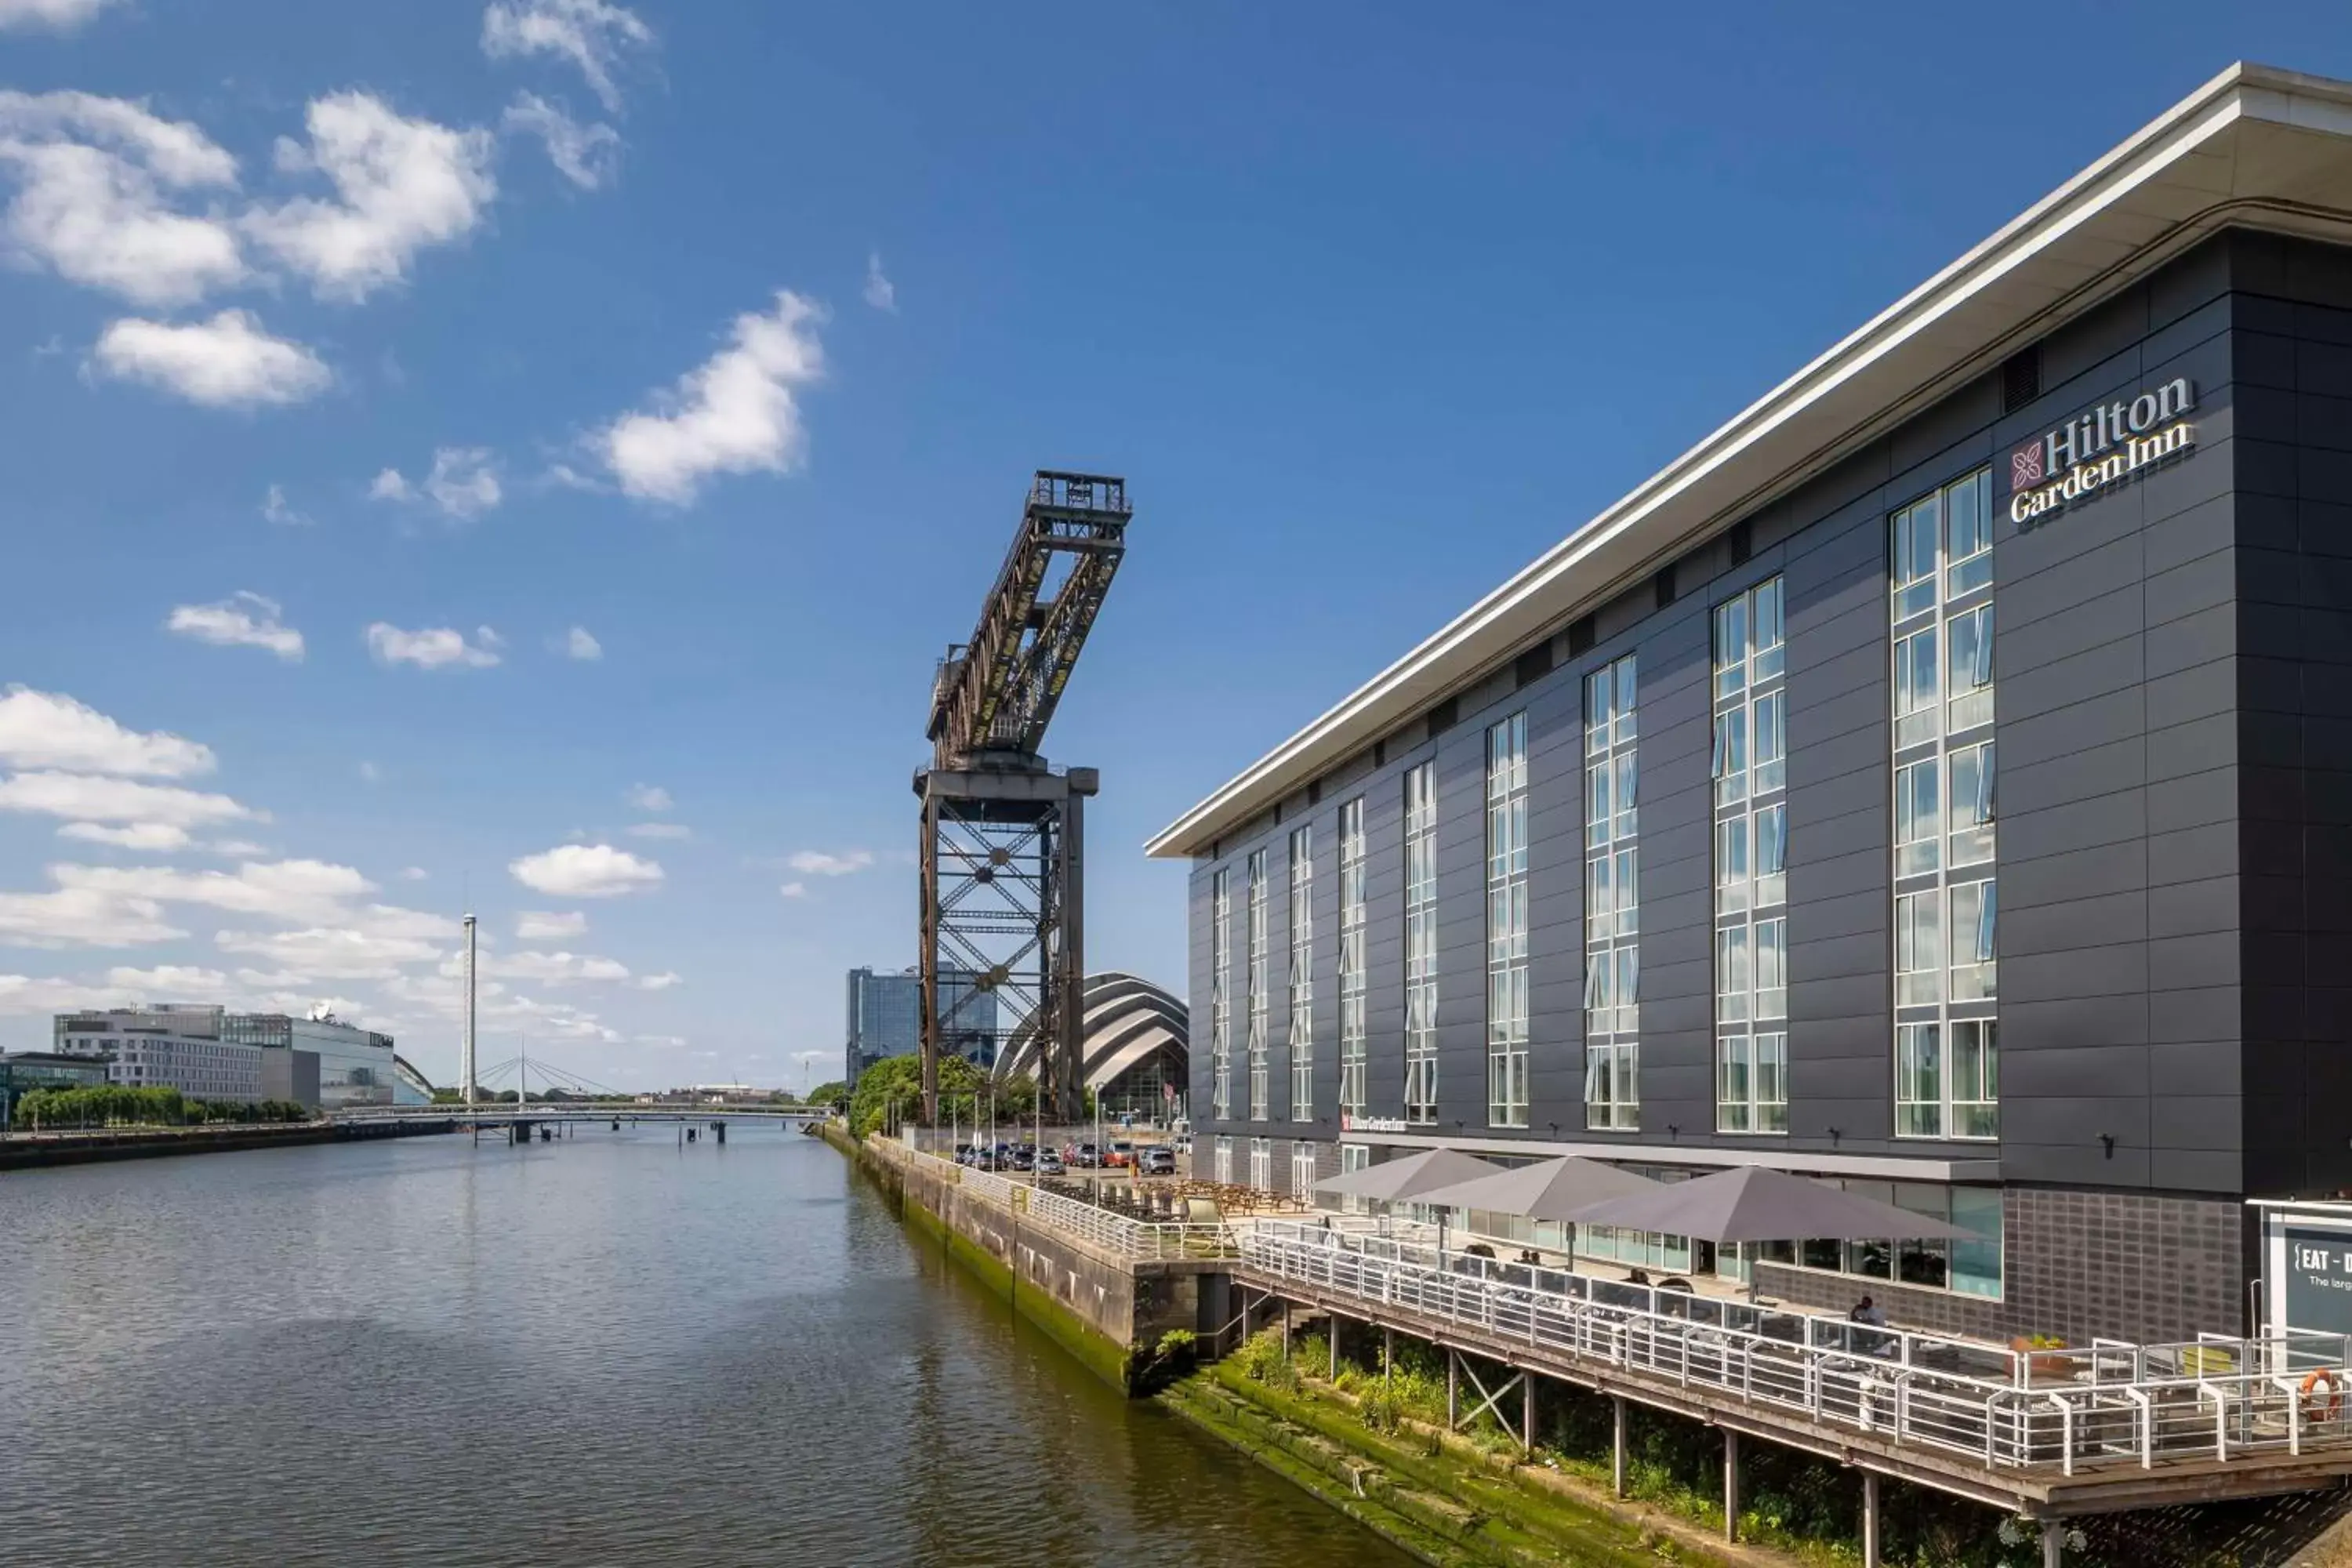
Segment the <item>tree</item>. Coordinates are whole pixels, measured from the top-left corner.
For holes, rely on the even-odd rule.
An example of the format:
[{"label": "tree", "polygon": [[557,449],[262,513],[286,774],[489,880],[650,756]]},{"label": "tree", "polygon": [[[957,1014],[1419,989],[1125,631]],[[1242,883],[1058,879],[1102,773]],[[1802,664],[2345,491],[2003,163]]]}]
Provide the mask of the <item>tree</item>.
[{"label": "tree", "polygon": [[832,1080],[818,1086],[808,1093],[806,1103],[815,1107],[833,1107],[845,1103],[849,1098],[847,1084],[840,1080]]},{"label": "tree", "polygon": [[[1008,1130],[1035,1111],[1036,1089],[1033,1080],[1016,1079],[1000,1083],[992,1080],[987,1071],[961,1058],[943,1058],[939,1066],[940,1114],[942,1120],[977,1125],[992,1117]],[[885,1058],[860,1075],[850,1110],[851,1131],[856,1136],[919,1119],[922,1075],[919,1053]]]}]

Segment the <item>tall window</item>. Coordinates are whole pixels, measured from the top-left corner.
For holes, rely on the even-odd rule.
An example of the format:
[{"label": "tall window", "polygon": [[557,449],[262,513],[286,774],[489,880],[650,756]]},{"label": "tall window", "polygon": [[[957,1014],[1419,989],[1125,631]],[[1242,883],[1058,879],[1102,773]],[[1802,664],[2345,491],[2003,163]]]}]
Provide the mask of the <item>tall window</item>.
[{"label": "tall window", "polygon": [[1295,1121],[1313,1120],[1312,951],[1312,829],[1303,825],[1289,835],[1289,911],[1288,1042],[1291,1062],[1290,1116]]},{"label": "tall window", "polygon": [[1489,728],[1486,737],[1487,951],[1487,1044],[1490,1126],[1525,1128],[1528,1119],[1528,789],[1527,715],[1523,710]]},{"label": "tall window", "polygon": [[[1341,1143],[1339,1152],[1341,1176],[1352,1174],[1369,1168],[1370,1149],[1366,1145]],[[1353,1194],[1342,1198],[1341,1206],[1344,1211],[1351,1213],[1364,1212],[1365,1200]]]},{"label": "tall window", "polygon": [[1253,851],[1247,858],[1247,1003],[1246,1044],[1248,1072],[1248,1114],[1251,1121],[1265,1121],[1268,1115],[1268,1024],[1269,1004],[1268,949],[1268,895],[1266,851],[1263,848]]},{"label": "tall window", "polygon": [[1253,1137],[1249,1142],[1249,1185],[1262,1191],[1273,1191],[1272,1157],[1272,1140],[1263,1137]]},{"label": "tall window", "polygon": [[1314,1190],[1318,1178],[1317,1145],[1312,1142],[1293,1142],[1290,1162],[1290,1194],[1297,1200],[1311,1205],[1314,1201]]},{"label": "tall window", "polygon": [[1218,1184],[1230,1185],[1234,1181],[1233,1140],[1227,1136],[1218,1136],[1213,1142],[1213,1178]]},{"label": "tall window", "polygon": [[1922,1138],[1987,1139],[1998,1137],[1997,918],[1990,474],[1981,469],[1897,511],[1891,518],[1891,640],[1893,648],[1895,1077],[1896,1134]]},{"label": "tall window", "polygon": [[1724,1132],[1783,1133],[1787,1131],[1786,893],[1784,870],[1786,826],[1786,647],[1782,581],[1776,576],[1716,606],[1713,617],[1715,945],[1717,1130]]},{"label": "tall window", "polygon": [[1364,801],[1360,795],[1343,804],[1339,812],[1339,912],[1340,1108],[1343,1112],[1361,1115],[1367,1108],[1366,950],[1366,885]]},{"label": "tall window", "polygon": [[1230,868],[1219,869],[1213,874],[1211,1052],[1213,1114],[1219,1121],[1231,1117],[1232,1108],[1230,1009],[1231,930]]},{"label": "tall window", "polygon": [[1437,1068],[1435,1018],[1437,1001],[1436,885],[1436,773],[1434,762],[1424,762],[1404,773],[1405,931],[1405,1121],[1433,1124],[1437,1115]]},{"label": "tall window", "polygon": [[1638,1129],[1639,929],[1637,704],[1636,659],[1630,653],[1587,675],[1584,685],[1586,794],[1586,961],[1584,994],[1586,1026],[1585,1102],[1587,1129],[1630,1131]]}]

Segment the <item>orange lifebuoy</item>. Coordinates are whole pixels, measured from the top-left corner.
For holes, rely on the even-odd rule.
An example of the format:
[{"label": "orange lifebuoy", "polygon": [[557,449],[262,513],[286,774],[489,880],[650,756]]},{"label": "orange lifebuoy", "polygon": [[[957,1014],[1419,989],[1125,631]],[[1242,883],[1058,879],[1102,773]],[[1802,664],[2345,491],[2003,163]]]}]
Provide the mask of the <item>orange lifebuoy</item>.
[{"label": "orange lifebuoy", "polygon": [[[2343,1397],[2336,1373],[2326,1368],[2312,1371],[2303,1381],[2300,1391],[2305,1401],[2305,1411],[2307,1419],[2318,1421],[2335,1420],[2341,1411]],[[2325,1395],[2313,1402],[2314,1391],[2325,1388]]]}]

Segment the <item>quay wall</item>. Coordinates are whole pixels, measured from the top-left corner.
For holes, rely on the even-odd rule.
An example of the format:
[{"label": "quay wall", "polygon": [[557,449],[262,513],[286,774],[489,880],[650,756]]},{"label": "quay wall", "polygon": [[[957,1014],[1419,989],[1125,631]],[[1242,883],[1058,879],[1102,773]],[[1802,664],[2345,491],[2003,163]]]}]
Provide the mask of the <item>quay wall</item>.
[{"label": "quay wall", "polygon": [[1228,1293],[1224,1269],[1214,1262],[1135,1259],[1111,1255],[1066,1234],[1026,1221],[1020,1213],[960,1185],[926,1163],[914,1161],[885,1139],[856,1142],[830,1122],[820,1133],[894,1199],[904,1223],[938,1239],[942,1248],[1106,1380],[1131,1394],[1140,1392],[1160,1335],[1178,1328],[1208,1337],[1222,1324]]},{"label": "quay wall", "polygon": [[412,1121],[356,1125],[321,1121],[272,1126],[161,1128],[0,1137],[0,1172],[37,1169],[82,1163],[220,1152],[445,1133],[457,1129],[454,1121]]}]

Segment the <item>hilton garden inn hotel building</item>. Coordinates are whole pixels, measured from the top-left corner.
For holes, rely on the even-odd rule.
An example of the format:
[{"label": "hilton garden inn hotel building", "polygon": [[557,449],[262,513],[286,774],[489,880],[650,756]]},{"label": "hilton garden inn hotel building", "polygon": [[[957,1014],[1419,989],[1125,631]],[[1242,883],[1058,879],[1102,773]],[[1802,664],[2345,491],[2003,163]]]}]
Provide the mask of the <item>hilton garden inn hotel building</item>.
[{"label": "hilton garden inn hotel building", "polygon": [[1192,1100],[1204,1170],[1277,1189],[1433,1144],[1507,1159],[1574,1152],[1670,1178],[1749,1162],[1834,1180],[1961,1227],[1973,1240],[1775,1244],[1742,1258],[1679,1237],[1582,1231],[1579,1250],[1658,1271],[1753,1272],[1767,1295],[1841,1308],[1868,1291],[1901,1321],[1965,1332],[2176,1339],[2293,1314],[2352,1316],[2352,1290],[2284,1288],[2279,1227],[2347,1228],[2324,1204],[2352,1185],[2352,84],[2243,66],[2228,70],[1829,350],[1536,561],[1184,815],[1149,847],[1191,862]]}]

